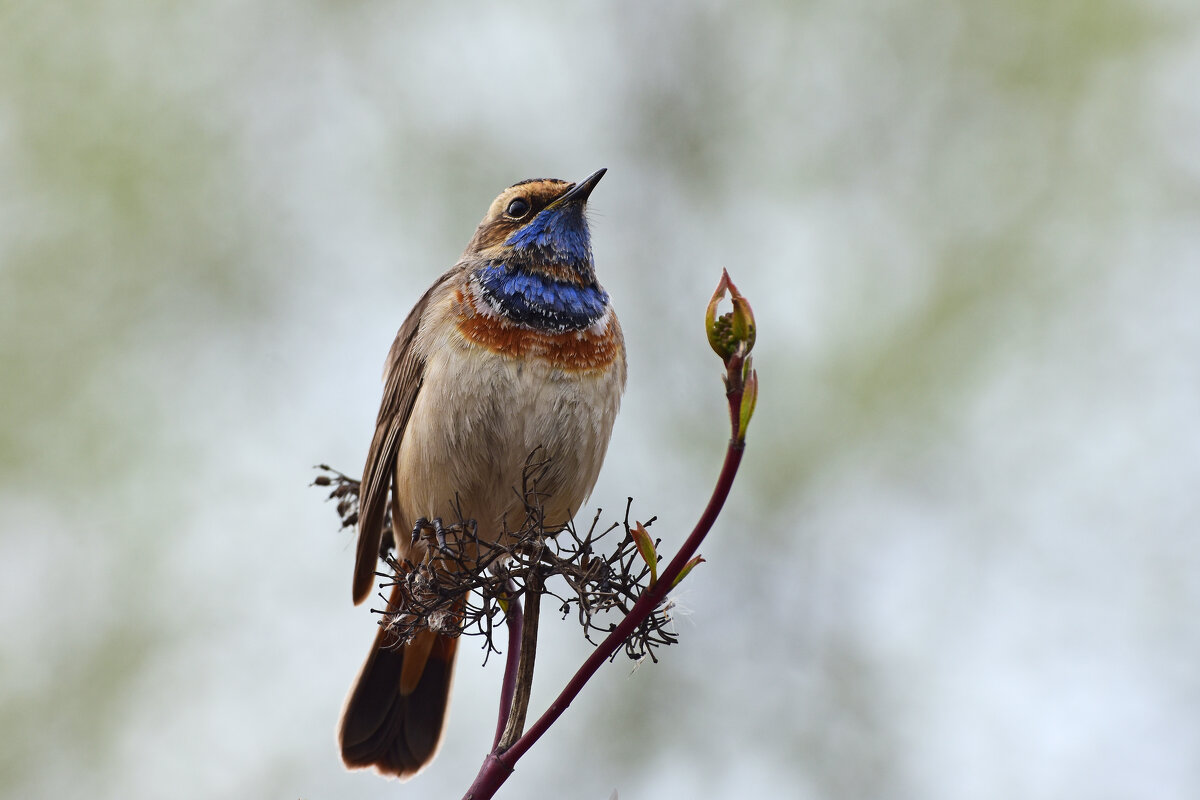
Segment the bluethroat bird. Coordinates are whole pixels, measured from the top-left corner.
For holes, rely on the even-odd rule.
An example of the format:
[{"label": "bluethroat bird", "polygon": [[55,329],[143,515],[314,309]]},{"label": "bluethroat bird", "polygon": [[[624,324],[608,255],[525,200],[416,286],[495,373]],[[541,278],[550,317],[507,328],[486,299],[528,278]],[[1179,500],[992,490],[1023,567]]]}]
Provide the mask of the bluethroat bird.
[{"label": "bluethroat bird", "polygon": [[[586,500],[597,480],[626,380],[624,344],[619,322],[595,273],[585,205],[605,169],[576,184],[554,179],[527,180],[509,187],[494,200],[458,263],[434,282],[401,326],[386,360],[384,393],[361,482],[359,532],[353,587],[353,602],[360,603],[372,592],[387,511],[398,562],[422,563],[428,543],[413,531],[428,525],[440,527],[442,517],[473,521],[480,540],[499,541],[507,521],[521,524],[525,511],[520,489],[527,458],[538,447],[549,463],[538,484],[547,529],[565,526]],[[338,736],[344,761],[351,768],[372,767],[386,775],[410,778],[431,762],[441,742],[458,638],[422,630],[401,647],[383,624],[345,704]],[[403,613],[401,592],[393,588],[388,611]]]}]

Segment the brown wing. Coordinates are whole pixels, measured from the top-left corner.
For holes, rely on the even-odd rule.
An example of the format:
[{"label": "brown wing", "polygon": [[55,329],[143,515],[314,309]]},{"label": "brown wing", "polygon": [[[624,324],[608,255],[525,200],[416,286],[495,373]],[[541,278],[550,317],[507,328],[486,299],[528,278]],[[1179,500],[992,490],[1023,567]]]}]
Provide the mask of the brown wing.
[{"label": "brown wing", "polygon": [[359,535],[353,585],[353,601],[358,605],[370,594],[374,584],[389,490],[392,484],[397,452],[423,380],[424,358],[414,345],[422,317],[433,295],[454,272],[449,272],[442,276],[418,302],[400,328],[389,353],[385,373],[385,387],[374,436],[368,453],[360,487]]}]

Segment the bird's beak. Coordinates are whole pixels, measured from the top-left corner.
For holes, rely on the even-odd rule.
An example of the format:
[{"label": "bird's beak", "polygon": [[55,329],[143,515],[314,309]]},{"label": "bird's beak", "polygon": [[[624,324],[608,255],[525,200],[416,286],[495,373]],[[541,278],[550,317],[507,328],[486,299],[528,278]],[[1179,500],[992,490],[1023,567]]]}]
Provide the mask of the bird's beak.
[{"label": "bird's beak", "polygon": [[577,202],[582,205],[588,198],[595,187],[606,172],[606,168],[602,168],[597,171],[581,182],[577,183],[562,196],[555,201],[552,205],[557,206],[572,202]]}]

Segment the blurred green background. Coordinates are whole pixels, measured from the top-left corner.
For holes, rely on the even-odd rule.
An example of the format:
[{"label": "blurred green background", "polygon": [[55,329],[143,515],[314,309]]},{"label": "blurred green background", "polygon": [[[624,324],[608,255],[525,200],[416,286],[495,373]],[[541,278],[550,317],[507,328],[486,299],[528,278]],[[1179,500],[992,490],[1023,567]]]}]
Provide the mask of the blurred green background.
[{"label": "blurred green background", "polygon": [[[1200,553],[1195,534],[1200,505],[1200,13],[1190,0],[674,2],[300,3],[0,2],[0,796],[16,798],[438,798],[463,792],[490,742],[501,663],[463,647],[446,748],[429,772],[405,787],[341,769],[333,738],[339,707],[372,637],[373,616],[349,604],[352,544],[309,481],[323,460],[357,475],[374,425],[382,361],[398,324],[431,280],[454,261],[496,192],[523,177],[575,178],[609,167],[591,205],[597,268],[621,315],[630,351],[630,386],[594,502],[618,517],[628,494],[670,549],[686,535],[707,497],[727,437],[718,368],[701,331],[704,306],[725,266],[757,310],[762,391],[741,481],[696,570],[679,593],[681,642],[656,665],[611,664],[518,768],[503,797],[658,798],[1192,798],[1200,794]],[[587,652],[574,624],[546,622],[534,703],[544,705]]]}]

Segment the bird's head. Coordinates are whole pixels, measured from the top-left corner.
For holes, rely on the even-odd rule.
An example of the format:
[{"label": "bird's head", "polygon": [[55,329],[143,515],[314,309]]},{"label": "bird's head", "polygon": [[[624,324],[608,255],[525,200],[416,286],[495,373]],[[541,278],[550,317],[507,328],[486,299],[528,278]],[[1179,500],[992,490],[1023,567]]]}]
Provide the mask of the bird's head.
[{"label": "bird's head", "polygon": [[585,285],[595,284],[590,237],[585,211],[588,197],[607,170],[601,169],[577,184],[555,179],[535,179],[523,181],[508,188],[495,199],[467,248],[467,255],[492,264],[523,272],[539,274],[556,281]]},{"label": "bird's head", "polygon": [[467,248],[465,258],[471,265],[471,282],[485,307],[517,324],[544,331],[581,330],[599,322],[607,314],[609,297],[596,280],[585,209],[588,197],[605,172],[603,168],[577,184],[554,179],[533,179],[510,186],[494,201]]}]

